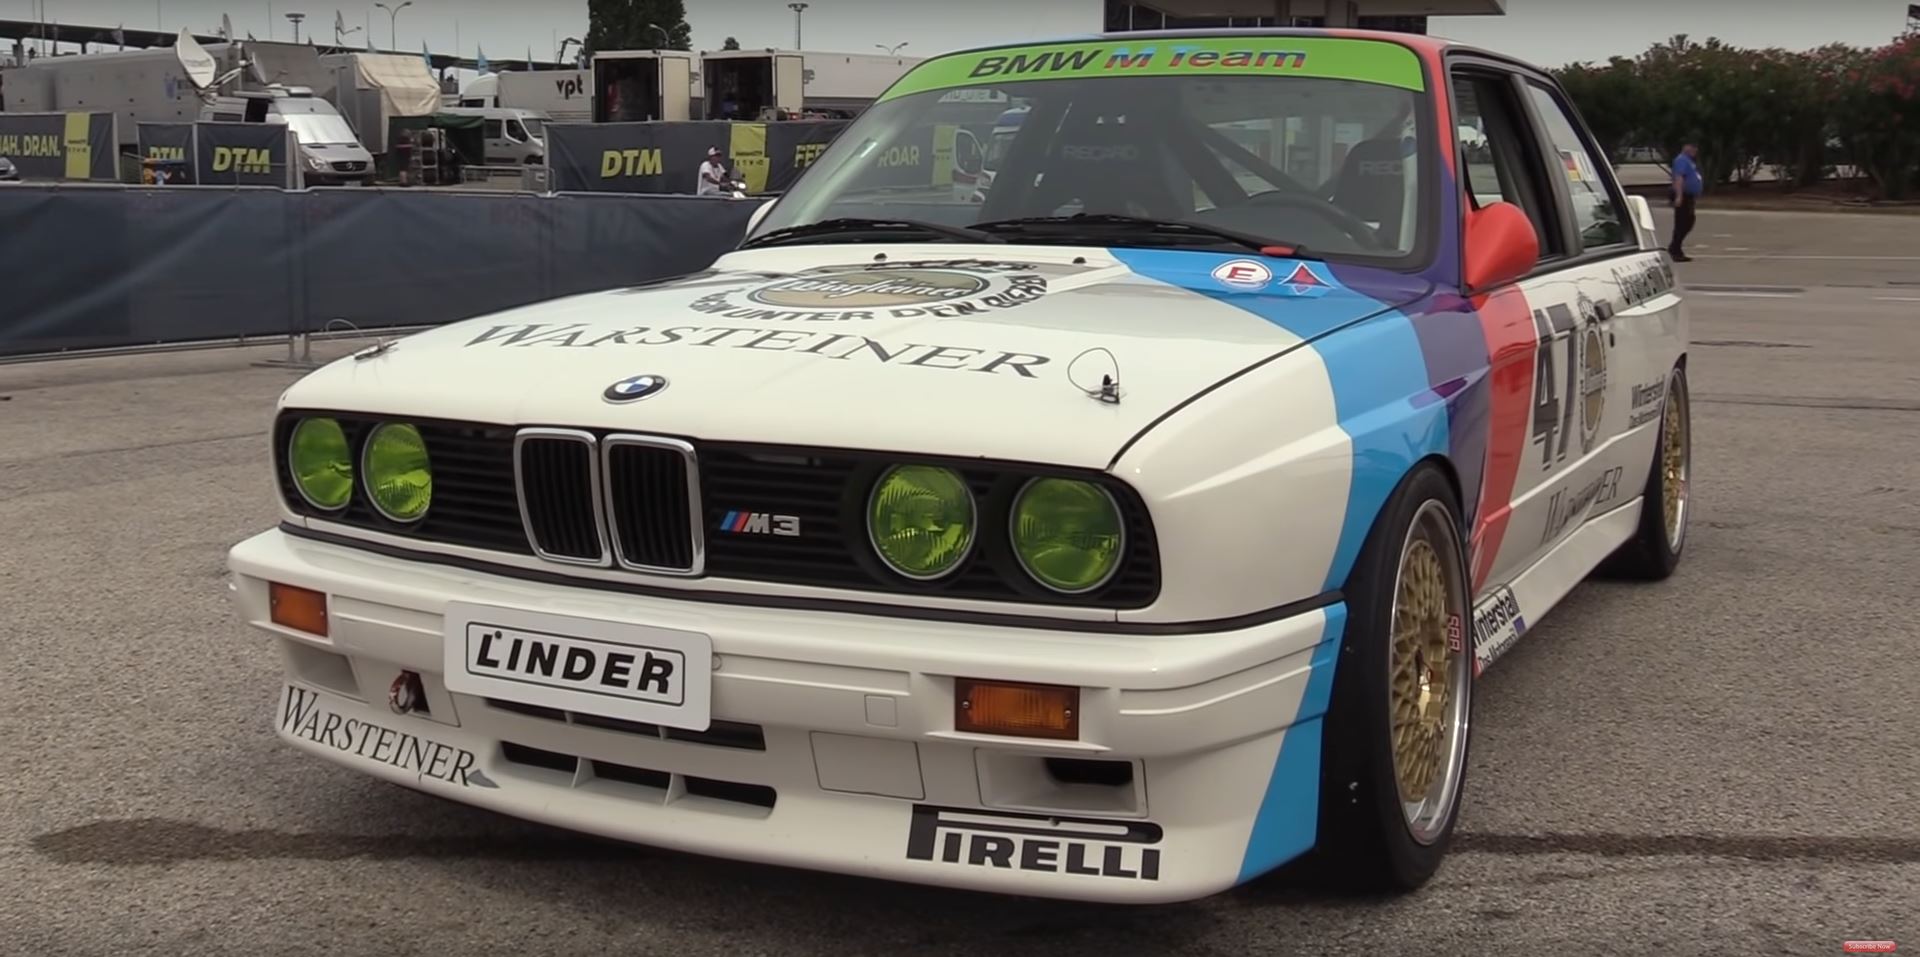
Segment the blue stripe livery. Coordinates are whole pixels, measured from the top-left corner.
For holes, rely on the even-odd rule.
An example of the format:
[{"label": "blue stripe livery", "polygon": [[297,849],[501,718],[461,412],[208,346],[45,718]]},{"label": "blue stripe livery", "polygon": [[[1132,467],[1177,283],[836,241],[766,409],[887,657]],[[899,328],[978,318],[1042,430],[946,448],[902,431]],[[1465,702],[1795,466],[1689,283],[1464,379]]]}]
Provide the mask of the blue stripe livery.
[{"label": "blue stripe livery", "polygon": [[[1263,289],[1233,288],[1213,278],[1213,271],[1224,263],[1249,257],[1186,251],[1115,249],[1108,252],[1137,273],[1244,310],[1285,329],[1306,341],[1320,354],[1330,380],[1339,424],[1353,442],[1352,474],[1341,536],[1324,580],[1326,590],[1338,589],[1345,583],[1374,517],[1413,463],[1429,455],[1449,453],[1447,403],[1435,402],[1422,342],[1412,320],[1399,309],[1424,300],[1432,284],[1392,274],[1366,271],[1366,284],[1388,298],[1376,298],[1351,287],[1341,270],[1324,263],[1285,259],[1254,260],[1269,268],[1276,278]],[[1285,280],[1303,265],[1333,288],[1327,294],[1305,297],[1284,292]],[[1356,326],[1337,337],[1323,339],[1333,330]]]},{"label": "blue stripe livery", "polygon": [[1319,789],[1324,717],[1330,703],[1334,672],[1347,616],[1345,604],[1336,604],[1325,609],[1326,621],[1320,643],[1314,649],[1310,675],[1295,723],[1286,731],[1270,780],[1252,827],[1238,880],[1243,883],[1266,873],[1311,849],[1317,838]]},{"label": "blue stripe livery", "polygon": [[[1254,260],[1271,270],[1275,280],[1257,288],[1231,286],[1213,276],[1222,264],[1251,257],[1187,251],[1118,249],[1109,251],[1137,273],[1247,311],[1302,338],[1321,358],[1332,389],[1337,422],[1352,442],[1351,476],[1340,535],[1324,577],[1325,591],[1343,588],[1377,515],[1416,461],[1451,452],[1450,405],[1469,383],[1455,380],[1436,385],[1420,328],[1405,310],[1431,305],[1432,282],[1385,271],[1309,262],[1306,266],[1331,289],[1311,296],[1294,295],[1285,282],[1302,263],[1285,259]],[[1245,882],[1311,849],[1317,833],[1322,730],[1347,612],[1343,604],[1329,609],[1326,630],[1314,656],[1308,687],[1293,725],[1287,730],[1251,833],[1240,873]],[[1439,363],[1443,370],[1455,364],[1450,358]]]}]

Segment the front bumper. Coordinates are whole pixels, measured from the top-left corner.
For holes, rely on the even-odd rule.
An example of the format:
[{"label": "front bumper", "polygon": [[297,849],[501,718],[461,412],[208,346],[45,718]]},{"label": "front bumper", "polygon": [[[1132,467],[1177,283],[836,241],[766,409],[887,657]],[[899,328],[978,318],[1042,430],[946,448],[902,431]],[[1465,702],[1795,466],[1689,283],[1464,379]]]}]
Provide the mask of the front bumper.
[{"label": "front bumper", "polygon": [[[1248,629],[1204,635],[1107,635],[790,611],[646,597],[537,583],[382,556],[274,530],[240,543],[228,555],[238,612],[279,646],[287,675],[274,727],[295,748],[384,779],[522,818],[622,840],[716,856],[958,888],[1059,898],[1147,903],[1201,898],[1261,873],[1311,848],[1315,823],[1320,731],[1344,609],[1339,604]],[[655,626],[709,635],[713,653],[710,732],[689,733],[449,692],[444,682],[444,612],[456,601]],[[1079,739],[1059,742],[956,732],[954,677],[1079,686]],[[271,622],[269,581],[326,593],[330,636],[321,638]],[[426,712],[394,713],[388,688],[403,671],[419,674]]]}]

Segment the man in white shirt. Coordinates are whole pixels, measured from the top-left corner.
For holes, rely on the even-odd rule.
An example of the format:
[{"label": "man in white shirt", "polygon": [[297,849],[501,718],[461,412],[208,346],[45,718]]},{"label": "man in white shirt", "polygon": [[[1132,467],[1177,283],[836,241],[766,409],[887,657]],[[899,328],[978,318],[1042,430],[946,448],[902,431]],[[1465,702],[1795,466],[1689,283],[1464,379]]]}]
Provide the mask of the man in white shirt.
[{"label": "man in white shirt", "polygon": [[710,147],[707,156],[700,169],[697,195],[721,195],[726,171],[723,162],[723,155],[717,147]]}]

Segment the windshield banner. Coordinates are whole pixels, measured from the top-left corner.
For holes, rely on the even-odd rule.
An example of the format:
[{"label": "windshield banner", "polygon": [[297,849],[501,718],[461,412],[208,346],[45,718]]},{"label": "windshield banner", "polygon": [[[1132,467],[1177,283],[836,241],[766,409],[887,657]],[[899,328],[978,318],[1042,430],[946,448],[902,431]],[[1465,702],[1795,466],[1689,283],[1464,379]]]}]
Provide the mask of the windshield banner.
[{"label": "windshield banner", "polygon": [[0,157],[9,158],[24,180],[81,180],[114,181],[119,180],[116,113],[10,113],[0,112]]},{"label": "windshield banner", "polygon": [[274,123],[227,123],[203,122],[197,124],[197,144],[193,177],[195,183],[203,185],[244,186],[264,186],[291,189],[298,187],[297,170],[293,163],[292,134],[286,125]]},{"label": "windshield banner", "polygon": [[881,97],[881,102],[928,91],[986,87],[1036,80],[1143,77],[1281,76],[1349,80],[1398,87],[1418,92],[1425,90],[1420,60],[1411,48],[1386,40],[1275,36],[1250,36],[1242,38],[1120,40],[1008,47],[950,55],[925,62],[907,74]]}]

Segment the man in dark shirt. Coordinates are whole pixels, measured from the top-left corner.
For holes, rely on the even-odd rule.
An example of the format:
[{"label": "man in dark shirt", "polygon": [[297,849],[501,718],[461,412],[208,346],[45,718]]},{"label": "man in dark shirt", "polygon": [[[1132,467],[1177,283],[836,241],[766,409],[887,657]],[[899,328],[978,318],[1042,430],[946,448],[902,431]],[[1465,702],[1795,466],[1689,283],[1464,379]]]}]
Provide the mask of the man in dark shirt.
[{"label": "man in dark shirt", "polygon": [[1687,143],[1673,163],[1673,194],[1672,201],[1675,212],[1675,224],[1669,251],[1676,262],[1692,261],[1684,252],[1684,241],[1695,226],[1697,197],[1703,192],[1704,182],[1697,165],[1698,146]]}]

